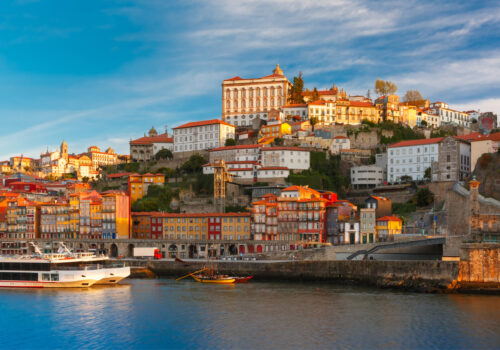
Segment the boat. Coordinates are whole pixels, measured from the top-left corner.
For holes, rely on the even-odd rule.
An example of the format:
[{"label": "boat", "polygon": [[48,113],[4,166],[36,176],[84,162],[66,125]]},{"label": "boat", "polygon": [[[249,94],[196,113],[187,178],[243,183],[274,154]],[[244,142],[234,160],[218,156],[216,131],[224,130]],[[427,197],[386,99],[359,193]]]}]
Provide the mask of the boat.
[{"label": "boat", "polygon": [[191,274],[192,278],[197,282],[201,283],[222,284],[234,284],[236,280],[234,277],[227,276],[213,275],[212,276],[208,275],[195,275]]},{"label": "boat", "polygon": [[235,279],[235,283],[245,283],[249,281],[249,280],[253,278],[253,276],[248,276],[246,277],[234,277]]},{"label": "boat", "polygon": [[35,249],[35,254],[28,255],[0,257],[0,288],[87,288],[97,284],[115,284],[130,274],[130,268],[125,266],[108,266],[98,263],[109,259],[104,256],[98,256],[93,253],[72,253],[61,241],[59,251],[55,254],[43,254],[36,245],[31,242],[30,243]]}]

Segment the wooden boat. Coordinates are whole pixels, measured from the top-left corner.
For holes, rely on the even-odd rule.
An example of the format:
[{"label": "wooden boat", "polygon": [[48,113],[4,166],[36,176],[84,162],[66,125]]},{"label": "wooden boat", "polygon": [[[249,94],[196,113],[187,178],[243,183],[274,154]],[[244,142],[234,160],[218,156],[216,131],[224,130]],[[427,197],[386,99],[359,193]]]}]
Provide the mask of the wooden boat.
[{"label": "wooden boat", "polygon": [[253,278],[253,276],[248,276],[246,277],[234,277],[235,281],[235,283],[245,283],[249,281],[249,280]]},{"label": "wooden boat", "polygon": [[234,284],[236,280],[234,277],[225,276],[211,275],[213,276],[207,275],[208,276],[202,275],[195,275],[191,274],[191,277],[197,282],[201,283],[222,284]]}]

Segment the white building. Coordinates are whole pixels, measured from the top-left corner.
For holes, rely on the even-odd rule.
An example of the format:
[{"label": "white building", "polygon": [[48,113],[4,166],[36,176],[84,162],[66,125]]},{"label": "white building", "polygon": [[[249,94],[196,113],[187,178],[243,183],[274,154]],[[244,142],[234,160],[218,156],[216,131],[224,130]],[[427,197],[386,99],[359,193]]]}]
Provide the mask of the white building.
[{"label": "white building", "polygon": [[288,104],[282,108],[282,112],[286,117],[290,117],[299,116],[301,120],[308,120],[308,105],[306,104]]},{"label": "white building", "polygon": [[310,165],[310,151],[297,147],[262,147],[261,150],[261,162],[263,167],[285,167],[292,170],[305,170],[309,169]]},{"label": "white building", "polygon": [[348,137],[344,136],[337,136],[333,137],[330,149],[331,154],[339,154],[342,149],[350,149],[350,140]]},{"label": "white building", "polygon": [[351,185],[356,189],[368,188],[372,188],[377,186],[383,184],[384,180],[384,172],[383,168],[375,165],[364,165],[352,167],[350,172],[351,180]]},{"label": "white building", "polygon": [[392,145],[388,146],[388,157],[387,174],[388,182],[393,183],[399,182],[402,176],[410,176],[412,180],[420,180],[424,179],[426,169],[431,167],[431,163],[438,160],[439,148],[439,142],[443,139],[443,137],[427,139],[402,141]]},{"label": "white building", "polygon": [[174,139],[174,152],[189,152],[200,151],[223,146],[228,138],[235,138],[235,127],[229,123],[216,119],[203,121],[186,123],[173,129]]},{"label": "white building", "polygon": [[257,118],[265,120],[268,120],[268,113],[272,110],[280,110],[287,102],[291,84],[286,77],[278,64],[272,74],[264,77],[252,79],[244,79],[238,76],[223,81],[222,86],[222,120],[236,126],[247,126],[252,125],[252,121]]},{"label": "white building", "polygon": [[327,101],[319,100],[317,101],[313,101],[308,104],[308,109],[307,114],[309,119],[316,118],[318,122],[318,124],[323,125],[329,125],[335,122],[336,118],[336,107],[337,105],[335,101]]},{"label": "white building", "polygon": [[227,146],[214,148],[209,150],[209,161],[213,163],[217,160],[223,160],[227,163],[233,161],[255,161],[259,160],[260,156],[260,149],[264,146],[260,144],[252,144],[250,145],[245,145]]},{"label": "white building", "polygon": [[167,149],[173,152],[174,148],[174,142],[173,138],[168,133],[166,126],[164,134],[158,134],[153,126],[149,131],[147,136],[136,139],[129,142],[130,148],[130,155],[132,160],[139,161],[148,161],[154,158],[154,157],[159,151],[163,149]]},{"label": "white building", "polygon": [[455,125],[470,128],[470,116],[466,112],[462,112],[454,110],[449,108],[448,104],[443,102],[437,101],[438,102],[431,103],[429,108],[428,113],[440,116],[440,124],[453,124]]},{"label": "white building", "polygon": [[437,128],[441,127],[440,126],[440,119],[439,115],[433,114],[431,112],[429,108],[426,108],[422,109],[417,109],[416,121],[417,125],[418,126],[422,126],[422,121],[426,122],[428,127]]}]

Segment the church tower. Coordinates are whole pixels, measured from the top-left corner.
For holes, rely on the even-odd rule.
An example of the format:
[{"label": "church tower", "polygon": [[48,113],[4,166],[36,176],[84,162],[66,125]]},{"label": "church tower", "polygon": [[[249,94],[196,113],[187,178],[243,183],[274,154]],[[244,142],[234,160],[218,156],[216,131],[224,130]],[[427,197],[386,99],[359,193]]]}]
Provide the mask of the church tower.
[{"label": "church tower", "polygon": [[67,143],[63,140],[60,147],[60,157],[68,161],[68,147]]},{"label": "church tower", "polygon": [[284,75],[282,70],[279,66],[279,64],[277,64],[275,69],[273,70],[273,74],[280,75]]}]

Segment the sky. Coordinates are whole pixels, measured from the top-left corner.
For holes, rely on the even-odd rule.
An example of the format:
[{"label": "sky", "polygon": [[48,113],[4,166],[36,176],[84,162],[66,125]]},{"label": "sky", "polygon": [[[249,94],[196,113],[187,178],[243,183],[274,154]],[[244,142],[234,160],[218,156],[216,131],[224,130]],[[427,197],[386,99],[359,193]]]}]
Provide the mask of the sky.
[{"label": "sky", "polygon": [[373,88],[375,79],[391,80],[398,85],[400,97],[409,89],[418,89],[426,99],[448,102],[451,108],[461,110],[479,109],[500,114],[500,1],[456,1],[272,0],[169,1],[159,0],[60,0],[5,0],[0,2],[0,161],[15,155],[38,157],[45,149],[54,150],[65,139],[71,152],[82,153],[92,144],[127,154],[129,140],[140,137],[153,126],[160,132],[188,121],[221,118],[221,81],[234,76],[253,78],[270,74],[278,62],[290,80],[302,71],[306,88],[328,88],[334,83],[352,95],[363,94]]}]

